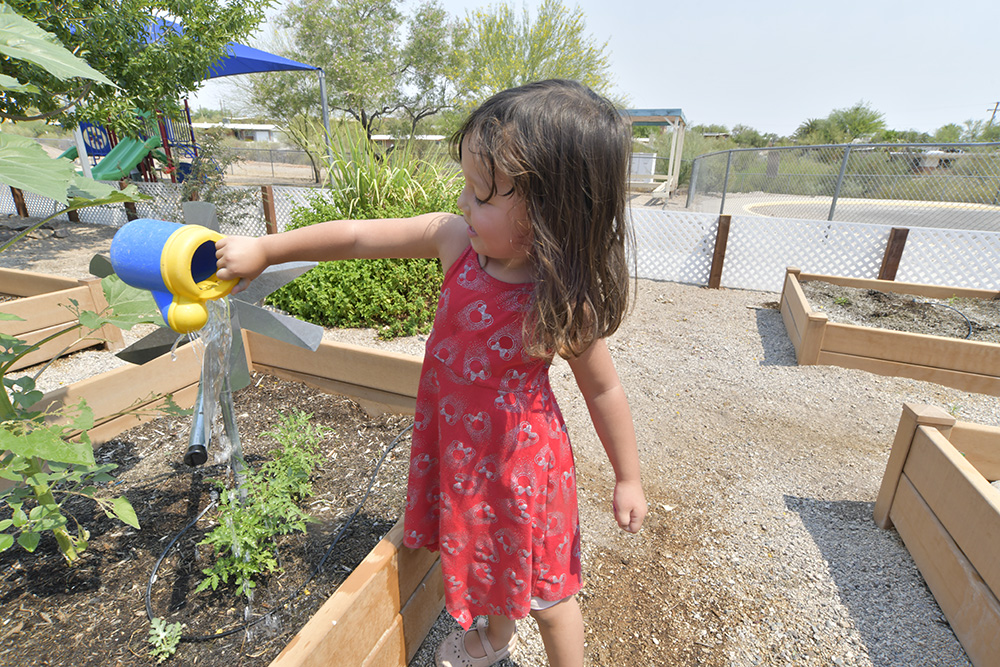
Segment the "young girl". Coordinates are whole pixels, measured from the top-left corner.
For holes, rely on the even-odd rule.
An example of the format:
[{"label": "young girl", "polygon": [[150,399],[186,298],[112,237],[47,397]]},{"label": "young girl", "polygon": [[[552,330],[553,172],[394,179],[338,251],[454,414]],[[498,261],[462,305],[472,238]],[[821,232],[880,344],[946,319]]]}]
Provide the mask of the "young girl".
[{"label": "young girl", "polygon": [[[628,127],[611,103],[575,82],[551,80],[500,92],[473,113],[452,140],[466,182],[457,202],[462,215],[435,213],[408,219],[332,221],[262,238],[227,237],[217,243],[218,278],[251,280],[271,264],[297,260],[399,257],[440,258],[445,275],[432,333],[427,341],[416,407],[405,519],[405,545],[440,551],[448,611],[462,625],[438,648],[437,663],[446,667],[491,665],[507,656],[516,641],[515,620],[531,614],[537,621],[551,666],[583,665],[584,627],[575,595],[581,588],[580,538],[573,457],[562,416],[550,389],[548,370],[555,353],[567,359],[616,476],[613,510],[621,529],[638,532],[647,511],[640,478],[635,435],[628,404],[604,339],[620,326],[628,301],[625,194],[631,141]],[[474,632],[468,631],[476,615],[481,617]]]}]

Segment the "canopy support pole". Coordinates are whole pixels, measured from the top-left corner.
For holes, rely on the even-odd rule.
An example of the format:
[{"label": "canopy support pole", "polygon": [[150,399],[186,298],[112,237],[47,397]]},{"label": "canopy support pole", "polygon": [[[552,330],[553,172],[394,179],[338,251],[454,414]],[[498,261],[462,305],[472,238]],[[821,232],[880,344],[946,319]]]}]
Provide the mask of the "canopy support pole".
[{"label": "canopy support pole", "polygon": [[323,68],[317,68],[319,80],[319,89],[323,126],[324,124],[326,153],[332,162],[333,157],[331,145],[332,141],[330,129],[329,112],[328,108],[326,87],[325,80],[325,74]]}]

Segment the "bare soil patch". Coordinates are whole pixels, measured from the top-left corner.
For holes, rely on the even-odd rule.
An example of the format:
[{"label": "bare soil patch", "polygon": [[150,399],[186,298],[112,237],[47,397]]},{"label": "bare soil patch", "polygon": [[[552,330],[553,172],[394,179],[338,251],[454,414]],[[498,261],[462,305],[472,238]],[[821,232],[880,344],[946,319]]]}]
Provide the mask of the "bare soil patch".
[{"label": "bare soil patch", "polygon": [[846,287],[811,279],[800,284],[812,309],[828,314],[829,321],[914,333],[989,342],[1000,343],[1000,301],[969,298],[934,299],[870,289]]}]

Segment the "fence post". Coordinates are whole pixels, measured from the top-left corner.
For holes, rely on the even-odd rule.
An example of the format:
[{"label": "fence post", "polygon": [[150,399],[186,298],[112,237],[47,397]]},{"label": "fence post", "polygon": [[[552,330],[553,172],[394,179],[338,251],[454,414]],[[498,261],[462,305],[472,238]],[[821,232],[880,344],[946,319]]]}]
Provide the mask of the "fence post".
[{"label": "fence post", "polygon": [[700,159],[697,158],[693,160],[692,171],[685,208],[690,209],[693,202],[697,186],[697,178],[700,165]]},{"label": "fence post", "polygon": [[20,189],[10,186],[11,193],[17,214],[21,217],[29,217],[29,215],[23,193]]},{"label": "fence post", "polygon": [[897,228],[893,227],[890,231],[878,277],[881,280],[895,280],[895,278],[908,234],[908,228]]},{"label": "fence post", "polygon": [[266,234],[277,234],[278,230],[274,200],[273,186],[269,185],[261,186],[263,210],[265,221]]},{"label": "fence post", "polygon": [[846,145],[843,160],[834,193],[828,218],[828,222],[833,220],[836,206],[839,196],[847,166],[849,157],[851,150],[851,145]]},{"label": "fence post", "polygon": [[724,210],[726,194],[728,186],[732,154],[732,150],[730,150],[727,155],[727,162],[726,169],[722,191],[722,196],[719,214],[723,214]]},{"label": "fence post", "polygon": [[[136,206],[134,202],[125,202],[124,207],[127,221],[138,219],[138,214]],[[122,178],[119,183],[119,189],[123,190],[130,184],[130,180],[127,178]]]},{"label": "fence post", "polygon": [[731,215],[719,215],[716,239],[708,285],[709,288],[719,288],[721,284],[721,279],[730,226],[731,220]]}]

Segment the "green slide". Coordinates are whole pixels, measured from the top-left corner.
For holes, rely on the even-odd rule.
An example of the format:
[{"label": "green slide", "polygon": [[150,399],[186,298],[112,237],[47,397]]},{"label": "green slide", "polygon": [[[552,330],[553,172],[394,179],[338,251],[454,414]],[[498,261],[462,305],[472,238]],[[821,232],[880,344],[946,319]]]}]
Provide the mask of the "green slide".
[{"label": "green slide", "polygon": [[132,171],[153,148],[160,146],[161,142],[159,137],[151,137],[144,141],[128,138],[121,139],[111,151],[92,168],[92,177],[96,180],[112,181],[119,180],[129,175]]}]

